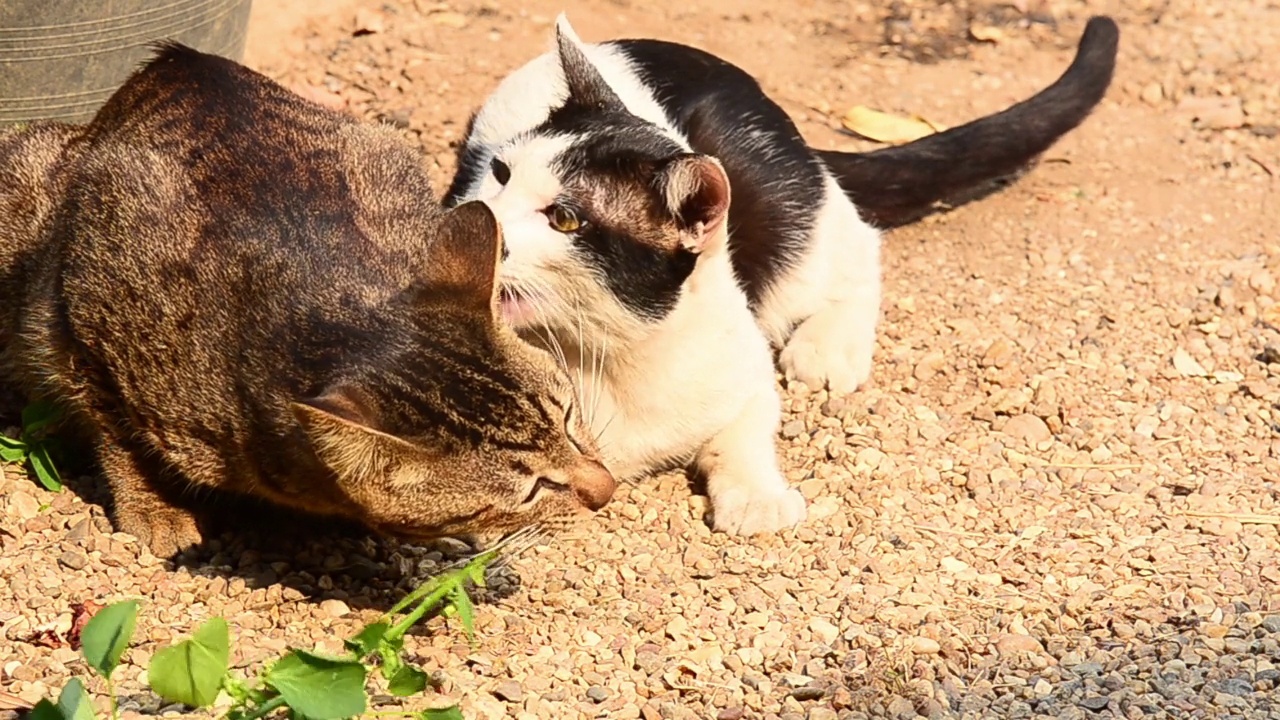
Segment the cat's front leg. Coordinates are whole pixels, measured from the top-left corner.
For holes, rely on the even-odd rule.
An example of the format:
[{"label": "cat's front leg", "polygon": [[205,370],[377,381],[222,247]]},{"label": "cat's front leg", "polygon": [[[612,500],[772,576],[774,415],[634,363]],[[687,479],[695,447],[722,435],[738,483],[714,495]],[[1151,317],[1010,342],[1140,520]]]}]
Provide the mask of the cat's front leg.
[{"label": "cat's front leg", "polygon": [[856,300],[848,299],[831,303],[802,322],[787,341],[779,356],[779,364],[785,373],[816,390],[825,387],[835,396],[854,392],[869,379],[872,371],[877,322],[880,310],[878,297],[864,297]]},{"label": "cat's front leg", "polygon": [[733,421],[710,440],[698,453],[694,462],[696,469],[705,477],[712,510],[712,525],[715,530],[740,535],[777,531],[800,523],[806,516],[806,503],[799,491],[789,486],[779,467],[775,445],[780,418],[780,400],[770,377],[767,387],[757,389]]},{"label": "cat's front leg", "polygon": [[134,453],[105,437],[99,443],[97,454],[101,468],[111,488],[114,507],[114,524],[116,530],[134,535],[159,558],[171,557],[186,549],[200,544],[203,540],[195,517],[188,511],[169,502],[150,484]]}]

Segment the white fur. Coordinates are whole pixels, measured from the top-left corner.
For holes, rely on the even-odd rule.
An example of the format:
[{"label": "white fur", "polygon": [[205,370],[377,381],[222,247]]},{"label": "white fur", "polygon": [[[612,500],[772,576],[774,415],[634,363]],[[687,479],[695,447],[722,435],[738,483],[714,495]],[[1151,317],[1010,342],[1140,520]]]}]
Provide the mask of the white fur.
[{"label": "white fur", "polygon": [[[524,333],[532,338],[545,328],[564,349],[567,363],[584,378],[587,411],[610,470],[621,479],[637,478],[673,462],[691,461],[706,476],[716,529],[741,534],[772,531],[800,523],[806,514],[803,496],[788,486],[779,468],[775,445],[780,415],[770,344],[781,349],[780,364],[788,374],[816,388],[828,384],[834,393],[852,392],[869,377],[880,303],[879,233],[863,221],[832,177],[828,177],[812,239],[800,263],[766,295],[757,317],[751,314],[728,257],[724,225],[701,254],[676,308],[656,326],[637,321],[570,257],[568,239],[551,229],[539,213],[561,188],[546,162],[526,170],[533,158],[550,158],[563,139],[530,138],[526,133],[543,122],[568,93],[556,53],[549,53],[532,60],[502,81],[477,115],[468,144],[485,151],[482,163],[499,154],[513,169],[512,179],[501,188],[488,172],[468,189],[466,197],[486,200],[502,223],[510,255],[503,267],[503,282],[539,297],[539,317],[522,321]],[[689,141],[677,132],[625,56],[611,46],[578,44],[629,111],[661,128],[683,148]],[[563,16],[556,21],[561,30],[577,41]]]},{"label": "white fur", "polygon": [[807,254],[800,263],[764,297],[756,317],[774,346],[783,348],[778,359],[785,373],[813,388],[827,386],[834,395],[852,393],[870,377],[881,299],[880,232],[864,222],[832,176],[828,175],[821,207]]},{"label": "white fur", "polygon": [[[552,110],[563,105],[568,93],[566,82],[556,53],[552,51],[535,58],[505,77],[490,96],[475,117],[467,143],[490,151],[482,160],[487,163],[498,149],[544,122]],[[615,48],[605,45],[580,43],[562,13],[557,19],[557,27],[567,30],[628,110],[633,114],[664,129],[670,137],[688,150],[688,140],[678,133],[651,92],[640,79],[628,59]],[[472,186],[465,195],[470,198],[478,197],[479,188]]]}]

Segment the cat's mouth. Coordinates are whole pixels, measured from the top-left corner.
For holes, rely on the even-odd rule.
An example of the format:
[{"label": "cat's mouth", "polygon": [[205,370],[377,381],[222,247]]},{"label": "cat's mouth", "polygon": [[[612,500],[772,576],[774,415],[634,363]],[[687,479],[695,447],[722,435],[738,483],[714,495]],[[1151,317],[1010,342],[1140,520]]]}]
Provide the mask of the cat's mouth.
[{"label": "cat's mouth", "polygon": [[517,327],[523,327],[534,322],[537,317],[537,303],[535,298],[517,288],[503,285],[500,290],[499,298],[500,308],[505,321]]}]

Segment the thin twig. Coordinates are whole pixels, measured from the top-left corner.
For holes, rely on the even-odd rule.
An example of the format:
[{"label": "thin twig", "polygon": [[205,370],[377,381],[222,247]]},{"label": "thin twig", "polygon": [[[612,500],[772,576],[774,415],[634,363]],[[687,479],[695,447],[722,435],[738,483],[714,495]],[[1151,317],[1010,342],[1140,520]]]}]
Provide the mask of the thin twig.
[{"label": "thin twig", "polygon": [[933,527],[907,522],[903,525],[914,529],[941,534],[945,534],[977,538],[988,538],[992,535],[968,531]]},{"label": "thin twig", "polygon": [[1249,513],[1216,512],[1202,511],[1180,511],[1175,514],[1186,517],[1193,518],[1216,519],[1231,519],[1246,524],[1252,524],[1280,526],[1280,516]]}]

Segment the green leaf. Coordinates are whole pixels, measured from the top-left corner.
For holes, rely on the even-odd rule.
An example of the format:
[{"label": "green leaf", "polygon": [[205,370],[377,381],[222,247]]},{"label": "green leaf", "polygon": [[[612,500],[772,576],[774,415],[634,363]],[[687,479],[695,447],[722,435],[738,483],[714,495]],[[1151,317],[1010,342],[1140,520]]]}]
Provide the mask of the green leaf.
[{"label": "green leaf", "polygon": [[467,579],[471,580],[477,587],[485,587],[485,571],[496,555],[487,553],[478,557],[468,564],[464,569]]},{"label": "green leaf", "polygon": [[191,638],[157,652],[153,657],[148,670],[148,680],[153,690],[166,700],[198,708],[210,706],[216,699],[229,669],[229,630],[224,618],[214,617],[204,623],[196,630]]},{"label": "green leaf", "polygon": [[11,447],[0,444],[0,460],[7,462],[14,463],[23,461],[27,456],[28,451],[25,446]]},{"label": "green leaf", "polygon": [[65,720],[95,720],[95,714],[91,699],[80,680],[72,677],[67,683],[60,694],[57,706],[58,711]]},{"label": "green leaf", "polygon": [[422,720],[465,720],[458,706],[454,705],[449,707],[443,708],[429,709],[422,712],[419,716]]},{"label": "green leaf", "polygon": [[26,448],[27,444],[20,439],[11,438],[6,435],[0,434],[0,447],[9,448]]},{"label": "green leaf", "polygon": [[60,709],[47,699],[41,699],[26,716],[27,720],[67,720],[63,715]]},{"label": "green leaf", "polygon": [[110,605],[97,612],[84,627],[81,634],[82,652],[89,665],[105,678],[111,675],[128,645],[134,630],[139,605],[137,601],[125,601]]},{"label": "green leaf", "polygon": [[378,649],[381,660],[379,668],[380,673],[389,683],[406,664],[400,655],[398,650],[385,646]]},{"label": "green leaf", "polygon": [[474,644],[476,640],[474,626],[474,608],[466,590],[460,585],[456,585],[453,590],[451,598],[452,607],[455,608],[460,621],[470,641]]},{"label": "green leaf", "polygon": [[57,407],[49,401],[41,400],[29,405],[22,411],[21,419],[23,434],[28,437],[36,435],[58,419],[60,413]]},{"label": "green leaf", "polygon": [[425,690],[428,684],[428,677],[422,670],[406,664],[401,666],[388,681],[388,692],[396,696],[404,697],[418,694]]},{"label": "green leaf", "polygon": [[344,641],[344,645],[350,650],[362,658],[372,653],[383,643],[385,635],[390,628],[389,624],[385,622],[377,622],[366,626],[355,636]]},{"label": "green leaf", "polygon": [[304,651],[295,650],[279,660],[266,674],[266,682],[276,689],[295,713],[313,720],[340,720],[362,714],[367,709],[367,698],[365,690],[367,668],[357,660],[328,658]]},{"label": "green leaf", "polygon": [[61,490],[62,486],[59,474],[50,457],[47,448],[43,445],[37,445],[29,457],[29,461],[34,472],[40,482],[46,489],[56,492]]},{"label": "green leaf", "polygon": [[238,703],[243,703],[248,701],[251,696],[251,689],[240,679],[228,675],[224,677],[222,688]]}]

